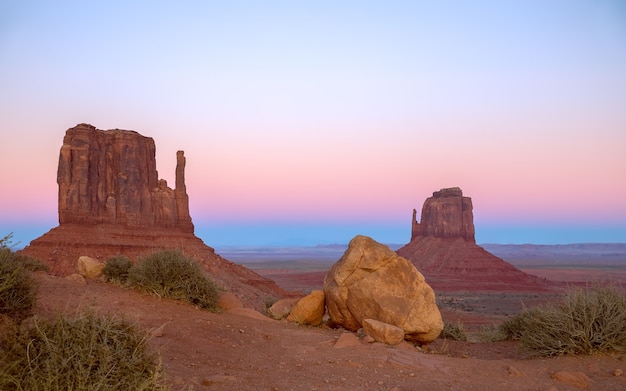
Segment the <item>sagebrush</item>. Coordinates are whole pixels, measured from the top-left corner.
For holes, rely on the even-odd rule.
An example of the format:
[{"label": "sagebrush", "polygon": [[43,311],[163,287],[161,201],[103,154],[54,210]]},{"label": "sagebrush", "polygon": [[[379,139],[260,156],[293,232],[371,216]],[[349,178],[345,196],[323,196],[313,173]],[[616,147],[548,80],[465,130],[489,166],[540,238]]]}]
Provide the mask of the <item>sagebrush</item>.
[{"label": "sagebrush", "polygon": [[128,279],[129,272],[133,265],[132,261],[126,256],[122,255],[118,255],[108,259],[105,263],[104,267],[102,271],[104,277],[107,282],[112,282],[121,284],[125,284]]},{"label": "sagebrush", "polygon": [[626,351],[626,294],[615,287],[593,287],[584,289],[575,289],[569,292],[563,300],[557,304],[530,309],[504,323],[500,328],[500,332],[509,338],[519,340],[521,345],[539,356],[553,356],[569,354],[590,354]]},{"label": "sagebrush", "polygon": [[36,295],[36,286],[29,270],[23,265],[18,256],[7,247],[0,249],[0,314],[4,314],[14,317],[20,317],[25,315],[32,307],[35,301]]},{"label": "sagebrush", "polygon": [[454,340],[461,341],[467,341],[467,336],[464,330],[463,324],[459,321],[455,322],[457,323],[452,323],[444,322],[444,326],[442,331],[439,336],[439,338]]},{"label": "sagebrush", "polygon": [[195,261],[176,250],[163,250],[147,256],[139,261],[136,265],[129,269],[128,282],[133,287],[155,294],[161,297],[185,301],[198,306],[203,309],[215,312],[219,310],[219,293],[215,284]]},{"label": "sagebrush", "polygon": [[98,316],[88,312],[71,319],[60,316],[53,320],[48,320],[35,318],[27,325],[16,327],[12,333],[5,333],[0,346],[0,390],[39,390],[167,390],[162,370],[157,356],[150,354],[147,349],[147,335],[126,320]]}]

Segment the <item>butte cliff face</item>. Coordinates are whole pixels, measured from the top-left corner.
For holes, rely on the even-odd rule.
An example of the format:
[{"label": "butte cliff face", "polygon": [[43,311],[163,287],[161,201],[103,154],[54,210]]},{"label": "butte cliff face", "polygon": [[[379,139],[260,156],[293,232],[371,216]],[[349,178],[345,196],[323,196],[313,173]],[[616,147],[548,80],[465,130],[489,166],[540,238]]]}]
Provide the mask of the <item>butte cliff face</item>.
[{"label": "butte cliff face", "polygon": [[116,129],[103,131],[85,123],[67,130],[60,150],[57,180],[59,188],[58,201],[59,225],[30,243],[22,252],[37,258],[48,265],[52,274],[62,276],[74,273],[78,256],[87,255],[103,261],[114,255],[122,254],[135,259],[161,249],[177,249],[196,260],[211,274],[218,285],[236,294],[244,304],[261,309],[267,297],[283,297],[288,294],[271,281],[240,265],[235,264],[221,257],[195,235],[189,211],[189,198],[186,191],[184,171],[186,162],[183,151],[177,151],[176,181],[174,189],[169,188],[165,180],[159,180],[156,165],[154,140],[133,131]]},{"label": "butte cliff face", "polygon": [[427,199],[423,205],[421,217],[421,223],[417,222],[416,217],[416,209],[413,212],[412,234],[411,239],[421,236],[430,236],[440,238],[462,238],[469,241],[475,242],[475,234],[473,222],[473,209],[472,202],[470,197],[464,197],[460,188],[459,187],[442,189],[433,193],[433,196]]},{"label": "butte cliff face", "polygon": [[473,221],[473,208],[471,198],[463,196],[462,189],[455,187],[434,192],[432,196],[425,201],[422,210],[420,223],[416,220],[417,210],[413,211],[411,242],[397,250],[398,254],[412,262],[436,289],[458,288],[463,289],[524,290],[535,290],[544,288],[547,284],[537,277],[523,272],[512,265],[490,253],[475,243],[475,231]]},{"label": "butte cliff face", "polygon": [[194,229],[190,216],[184,179],[185,159],[183,150],[177,152],[176,186],[173,190],[167,186],[166,180],[158,179],[155,156],[156,150],[154,140],[136,132],[118,129],[101,131],[90,125],[80,124],[66,132],[60,152],[57,179],[59,188],[58,201],[59,224],[107,224],[124,227],[145,228],[157,227],[175,229],[192,233]]}]

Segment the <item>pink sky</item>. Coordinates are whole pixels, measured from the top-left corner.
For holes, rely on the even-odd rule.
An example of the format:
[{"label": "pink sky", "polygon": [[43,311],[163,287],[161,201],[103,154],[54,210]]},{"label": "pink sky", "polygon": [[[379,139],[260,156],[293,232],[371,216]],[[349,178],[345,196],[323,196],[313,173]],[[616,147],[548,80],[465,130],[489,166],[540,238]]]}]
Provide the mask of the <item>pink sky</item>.
[{"label": "pink sky", "polygon": [[[148,8],[114,1],[104,5],[31,2],[0,6],[0,128],[2,132],[0,173],[6,190],[0,193],[0,234],[16,231],[25,243],[56,225],[56,172],[58,153],[65,130],[85,121],[101,129],[131,129],[156,139],[158,173],[173,186],[176,149],[185,150],[192,217],[207,244],[256,243],[265,223],[266,243],[294,237],[315,241],[347,242],[355,233],[368,233],[381,241],[405,243],[413,207],[420,209],[424,199],[440,188],[458,186],[473,199],[477,237],[484,242],[567,241],[626,241],[626,9],[620,1],[581,1],[487,1],[449,6],[427,2],[261,5],[249,1],[239,7],[191,2],[181,5],[155,4]],[[43,227],[28,233],[21,226]],[[338,226],[351,227],[332,234]]]}]

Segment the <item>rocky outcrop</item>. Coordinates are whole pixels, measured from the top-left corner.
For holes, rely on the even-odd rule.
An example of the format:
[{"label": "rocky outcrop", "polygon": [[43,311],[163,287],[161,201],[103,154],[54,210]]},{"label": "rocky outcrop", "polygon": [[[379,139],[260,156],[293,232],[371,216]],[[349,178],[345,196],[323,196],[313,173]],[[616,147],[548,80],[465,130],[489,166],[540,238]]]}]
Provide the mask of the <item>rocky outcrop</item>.
[{"label": "rocky outcrop", "polygon": [[154,140],[133,131],[116,129],[104,131],[87,124],[80,124],[66,132],[60,152],[57,180],[59,187],[58,208],[60,225],[33,241],[21,252],[39,259],[48,265],[52,274],[64,276],[74,273],[77,259],[84,254],[101,262],[121,253],[134,260],[158,250],[175,249],[196,260],[212,277],[220,288],[233,293],[245,305],[262,310],[268,297],[289,297],[288,293],[269,280],[240,265],[235,264],[223,258],[193,234],[194,228],[189,211],[189,202],[185,182],[185,157],[183,151],[177,152],[176,180],[174,190],[168,187],[166,181],[158,178],[155,156],[156,152]]},{"label": "rocky outcrop", "polygon": [[364,319],[372,319],[400,327],[404,331],[406,339],[421,343],[430,342],[437,338],[443,327],[442,318],[435,301],[435,294],[422,275],[409,261],[397,255],[394,251],[366,236],[356,236],[350,243],[344,255],[335,263],[327,274],[324,281],[324,290],[329,320],[329,324],[354,331],[360,329]]},{"label": "rocky outcrop", "polygon": [[421,214],[421,222],[417,222],[416,217],[416,210],[413,211],[412,233],[411,239],[421,236],[429,236],[441,238],[456,238],[460,237],[466,240],[475,242],[475,234],[473,222],[473,208],[471,198],[463,196],[462,190],[457,187],[453,188],[447,188],[434,192],[432,197],[428,198],[424,203]]},{"label": "rocky outcrop", "polygon": [[535,290],[545,288],[547,283],[537,277],[525,273],[487,251],[475,243],[475,231],[473,221],[473,208],[471,198],[464,196],[460,188],[456,187],[434,192],[432,196],[425,201],[422,209],[421,222],[416,221],[416,209],[413,213],[411,240],[408,244],[397,250],[398,254],[412,262],[428,279],[430,284],[437,289],[447,289],[451,287],[473,290],[487,289],[498,290]]},{"label": "rocky outcrop", "polygon": [[185,232],[193,232],[194,228],[189,213],[188,200],[184,180],[185,159],[183,151],[177,151],[176,184],[175,189],[169,188],[165,180],[158,178],[155,155],[156,151],[154,140],[133,131],[117,129],[103,131],[87,124],[80,124],[75,127],[67,130],[60,150],[57,181],[59,187],[58,200],[59,224],[108,224],[126,227],[145,228],[159,227],[180,229]]}]

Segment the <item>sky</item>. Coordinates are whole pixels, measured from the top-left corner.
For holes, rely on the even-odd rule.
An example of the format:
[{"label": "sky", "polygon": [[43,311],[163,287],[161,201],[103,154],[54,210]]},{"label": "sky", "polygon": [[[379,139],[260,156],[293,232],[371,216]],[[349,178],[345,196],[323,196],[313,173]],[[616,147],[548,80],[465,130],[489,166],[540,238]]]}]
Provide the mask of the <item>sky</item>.
[{"label": "sky", "polygon": [[125,128],[156,139],[158,175],[173,187],[177,149],[186,151],[186,182],[196,234],[209,245],[308,245],[346,242],[360,233],[385,243],[408,243],[413,211],[438,189],[459,186],[473,201],[477,243],[531,243],[626,242],[626,2],[618,0],[402,1],[105,1],[0,1],[0,237],[12,232],[21,247],[58,224],[56,170],[64,132],[79,123],[89,123],[100,129]]}]

